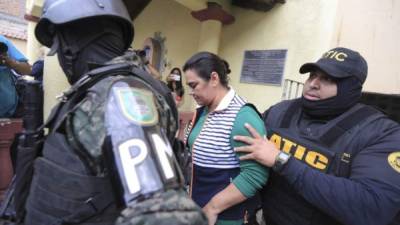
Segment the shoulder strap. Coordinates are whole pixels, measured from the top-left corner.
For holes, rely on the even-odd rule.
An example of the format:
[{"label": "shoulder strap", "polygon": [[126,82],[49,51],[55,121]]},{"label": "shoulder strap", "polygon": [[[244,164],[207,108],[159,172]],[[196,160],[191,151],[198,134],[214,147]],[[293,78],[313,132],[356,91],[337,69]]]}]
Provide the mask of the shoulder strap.
[{"label": "shoulder strap", "polygon": [[202,107],[197,108],[190,123],[189,124],[187,131],[185,135],[185,138],[184,143],[186,147],[190,147],[188,145],[188,139],[192,130],[197,123],[200,117],[200,116],[203,112],[205,108],[204,106]]},{"label": "shoulder strap", "polygon": [[289,128],[293,115],[295,115],[295,113],[301,106],[301,101],[302,100],[298,99],[294,101],[289,105],[289,106],[287,110],[286,110],[284,115],[280,123],[280,127],[283,128]]},{"label": "shoulder strap", "polygon": [[[329,148],[344,134],[351,129],[357,125],[361,123],[371,116],[376,114],[378,111],[374,108],[367,106],[363,105],[352,112],[345,117],[340,120],[337,124],[327,131],[320,137],[320,141]],[[349,175],[352,157],[351,149],[349,149],[337,155],[339,161],[338,168],[336,175],[342,177],[348,177]],[[297,110],[301,107],[301,100],[296,100],[292,102],[284,113],[284,115],[280,123],[280,128],[289,128],[293,115],[295,115]]]},{"label": "shoulder strap", "polygon": [[[322,143],[329,147],[333,145],[342,135],[352,128],[361,123],[371,116],[376,114],[377,110],[371,107],[363,105],[358,109],[354,111],[350,114],[343,118],[334,126],[330,129],[324,134],[322,135],[320,139]],[[349,177],[351,168],[352,159],[357,152],[353,152],[353,149],[344,149],[341,153],[336,156],[338,161],[337,168],[335,174],[340,177]]]},{"label": "shoulder strap", "polygon": [[58,104],[52,111],[47,120],[44,126],[48,128],[52,128],[50,132],[55,131],[62,125],[67,115],[72,111],[77,99],[83,95],[86,91],[100,80],[108,76],[116,75],[121,73],[130,71],[131,65],[125,64],[117,64],[96,69],[89,72],[81,79],[71,87],[68,91],[64,92],[60,98],[61,100]]},{"label": "shoulder strap", "polygon": [[74,110],[74,106],[76,106],[76,101],[84,92],[88,89],[81,89],[77,90],[75,95],[74,95],[69,99],[65,102],[60,102],[54,110],[49,117],[48,121],[46,122],[45,126],[50,129],[49,132],[54,132],[58,130],[65,120],[68,115]]},{"label": "shoulder strap", "polygon": [[258,110],[254,104],[250,103],[247,103],[243,105],[242,108],[245,106],[248,106],[254,109],[254,110],[260,117],[261,119],[262,117],[262,116],[260,112]]},{"label": "shoulder strap", "polygon": [[321,136],[320,140],[326,145],[329,147],[330,146],[340,137],[349,130],[355,126],[359,124],[370,116],[376,114],[377,112],[378,111],[370,107],[364,105],[350,114],[343,118],[335,125]]}]

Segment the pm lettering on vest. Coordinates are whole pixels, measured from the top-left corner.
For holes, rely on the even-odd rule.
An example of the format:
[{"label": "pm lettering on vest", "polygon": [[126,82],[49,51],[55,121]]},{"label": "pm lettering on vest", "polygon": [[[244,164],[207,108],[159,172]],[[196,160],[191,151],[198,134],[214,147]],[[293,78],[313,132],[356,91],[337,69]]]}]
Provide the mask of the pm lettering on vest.
[{"label": "pm lettering on vest", "polygon": [[[140,183],[136,169],[136,166],[142,163],[146,158],[148,154],[147,146],[142,140],[138,139],[132,139],[122,143],[119,147],[120,156],[125,177],[130,193],[134,194],[140,191],[141,187]],[[136,153],[132,158],[131,154],[132,149],[136,151]]]},{"label": "pm lettering on vest", "polygon": [[309,149],[306,147],[292,141],[288,139],[284,138],[277,134],[273,134],[269,139],[275,144],[277,148],[285,152],[290,154],[299,160],[314,168],[324,172],[326,172],[329,166],[330,162],[330,157],[318,151]]}]

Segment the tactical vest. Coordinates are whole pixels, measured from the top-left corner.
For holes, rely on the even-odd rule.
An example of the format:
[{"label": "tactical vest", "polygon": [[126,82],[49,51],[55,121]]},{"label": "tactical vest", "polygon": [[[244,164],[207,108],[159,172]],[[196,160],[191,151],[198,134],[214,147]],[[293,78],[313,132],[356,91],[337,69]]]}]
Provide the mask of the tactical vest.
[{"label": "tactical vest", "polygon": [[[364,105],[358,104],[340,116],[320,126],[321,129],[311,130],[307,128],[300,129],[299,124],[302,115],[301,110],[301,104],[300,100],[295,100],[284,103],[272,108],[265,119],[268,137],[281,150],[291,154],[296,159],[321,172],[339,177],[349,177],[351,162],[354,157],[360,149],[357,148],[357,138],[363,126],[383,115],[372,108]],[[275,225],[318,225],[322,224],[326,225],[341,224],[333,218],[325,214],[309,203],[293,189],[285,179],[272,172],[269,183],[262,191],[264,217],[265,217],[268,224]]]},{"label": "tactical vest", "polygon": [[[47,125],[49,129],[49,133],[45,139],[41,157],[36,158],[34,165],[34,173],[28,198],[26,204],[26,214],[24,222],[25,225],[52,225],[71,224],[94,225],[106,225],[113,224],[119,215],[121,209],[117,208],[115,202],[115,191],[112,187],[109,175],[106,173],[102,176],[95,176],[90,173],[86,164],[82,160],[77,152],[71,144],[71,140],[67,140],[66,129],[66,119],[74,110],[74,106],[82,99],[88,89],[104,78],[112,76],[136,76],[154,88],[156,97],[168,96],[169,92],[168,88],[164,88],[156,81],[143,71],[128,63],[121,63],[103,67],[90,72],[86,75],[87,79],[83,82],[73,85],[69,91],[64,94],[64,99],[53,110],[48,120]],[[159,115],[165,118],[177,115],[176,107],[172,109],[172,115]],[[166,125],[177,126],[177,124],[168,124]],[[172,96],[171,101],[174,107]],[[173,138],[174,134],[169,135]]]}]

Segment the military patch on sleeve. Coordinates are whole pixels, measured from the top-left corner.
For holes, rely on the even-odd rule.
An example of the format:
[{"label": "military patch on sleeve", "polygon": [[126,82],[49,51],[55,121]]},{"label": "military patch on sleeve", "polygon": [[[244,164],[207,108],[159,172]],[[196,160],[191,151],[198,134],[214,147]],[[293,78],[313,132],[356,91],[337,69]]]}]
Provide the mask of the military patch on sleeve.
[{"label": "military patch on sleeve", "polygon": [[125,118],[133,122],[143,125],[155,125],[158,121],[158,112],[154,100],[154,95],[149,91],[141,89],[128,87],[117,87],[116,90],[117,95],[120,108]]},{"label": "military patch on sleeve", "polygon": [[400,152],[395,152],[391,153],[388,157],[388,162],[391,167],[395,170],[400,173]]}]

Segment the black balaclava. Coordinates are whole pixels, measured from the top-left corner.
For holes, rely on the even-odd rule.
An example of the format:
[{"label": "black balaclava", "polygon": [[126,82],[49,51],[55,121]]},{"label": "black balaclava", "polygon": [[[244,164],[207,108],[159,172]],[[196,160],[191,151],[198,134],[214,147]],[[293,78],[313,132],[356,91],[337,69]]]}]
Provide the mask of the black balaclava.
[{"label": "black balaclava", "polygon": [[91,19],[83,20],[72,23],[58,26],[52,49],[56,48],[59,62],[68,80],[71,85],[80,79],[84,74],[90,70],[90,65],[100,65],[114,58],[123,54],[125,50],[124,41],[124,33],[122,27],[115,21],[105,18],[99,18],[95,19]]},{"label": "black balaclava", "polygon": [[358,102],[361,96],[362,84],[360,80],[355,77],[347,77],[349,78],[337,79],[337,95],[323,100],[311,101],[304,98],[304,96],[301,97],[303,111],[309,116],[318,119],[330,119],[335,117],[343,113],[349,109]]}]

